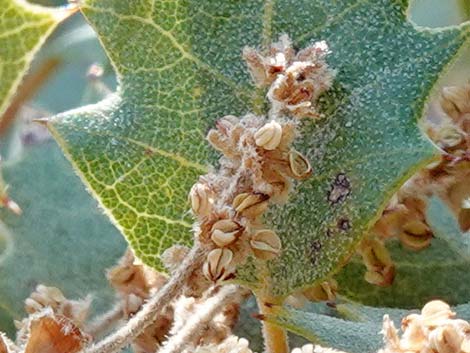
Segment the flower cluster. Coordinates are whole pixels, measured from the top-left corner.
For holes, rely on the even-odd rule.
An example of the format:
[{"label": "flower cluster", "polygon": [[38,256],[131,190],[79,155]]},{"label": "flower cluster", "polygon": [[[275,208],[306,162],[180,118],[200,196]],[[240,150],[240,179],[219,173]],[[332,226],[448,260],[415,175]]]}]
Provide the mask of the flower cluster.
[{"label": "flower cluster", "polygon": [[[470,83],[462,86],[443,88],[440,99],[440,109],[443,114],[425,122],[426,131],[432,140],[443,149],[443,156],[441,160],[426,167],[406,182],[394,196],[380,218],[371,230],[370,234],[377,237],[379,242],[392,238],[398,238],[405,247],[414,250],[420,250],[429,246],[433,237],[433,233],[426,220],[426,210],[429,197],[433,195],[437,195],[446,202],[450,209],[455,213],[461,228],[464,232],[470,230],[470,185],[468,181],[470,174]],[[368,274],[365,279],[372,283],[382,285],[390,285],[391,281],[383,281],[377,276]],[[362,256],[367,268],[369,268],[366,257]]]},{"label": "flower cluster", "polygon": [[271,203],[282,204],[287,200],[293,179],[302,180],[307,178],[313,173],[309,160],[291,146],[297,134],[298,118],[317,116],[313,104],[320,94],[330,87],[333,75],[326,65],[325,59],[328,49],[324,42],[317,43],[295,54],[287,36],[282,36],[279,42],[272,45],[269,54],[265,56],[251,48],[245,48],[244,55],[256,84],[267,89],[271,108],[268,117],[249,114],[242,117],[226,116],[218,120],[215,129],[210,130],[207,137],[212,146],[223,154],[219,169],[200,178],[190,191],[191,208],[197,218],[195,233],[199,241],[211,249],[203,268],[204,275],[212,281],[227,279],[234,272],[236,265],[242,263],[249,254],[263,260],[274,259],[281,251],[281,241],[277,234],[263,224],[262,217]]},{"label": "flower cluster", "polygon": [[[88,318],[91,304],[91,296],[83,300],[73,300],[67,299],[59,289],[55,287],[49,287],[39,284],[36,289],[25,301],[25,311],[30,315],[42,312],[46,308],[51,308],[54,314],[67,318],[76,326],[83,329],[85,323]],[[22,321],[14,321],[18,329],[22,329],[27,321],[30,319],[27,318]]]},{"label": "flower cluster", "polygon": [[457,146],[462,143],[465,144],[464,152],[470,152],[470,83],[466,84],[467,85],[448,87],[444,88],[441,95],[441,107],[449,119],[450,117],[451,124],[454,129],[455,133],[459,138],[454,140],[455,141],[454,146]]},{"label": "flower cluster", "polygon": [[432,232],[427,223],[425,218],[425,214],[427,203],[427,198],[433,193],[430,182],[429,169],[425,169],[415,176],[406,182],[393,198],[385,210],[381,218],[375,225],[373,229],[374,233],[379,234],[381,238],[386,239],[394,237],[398,238],[407,248],[414,250],[420,250],[429,246],[432,238]]},{"label": "flower cluster", "polygon": [[[144,303],[148,299],[166,283],[167,279],[165,275],[156,271],[137,260],[131,250],[128,250],[116,265],[107,271],[108,280],[117,293],[122,307],[121,319],[128,319],[139,311]],[[200,284],[194,283],[195,288],[188,288],[184,294],[195,295],[190,297],[184,295],[170,303],[154,322],[145,329],[131,344],[133,351],[138,353],[156,352],[167,338],[184,329],[188,317],[195,315],[200,308],[205,305],[206,297],[201,296]],[[238,318],[240,297],[226,303],[223,310],[207,323],[199,328],[200,332],[192,342],[186,342],[188,346],[196,347],[200,344],[218,344],[230,335],[233,327]],[[181,247],[174,247],[170,253],[166,253],[164,259],[165,263],[170,259],[175,262],[180,261],[187,255],[187,248]],[[167,263],[171,273],[173,264],[177,268],[177,263]],[[197,278],[192,282],[200,282]]]},{"label": "flower cluster", "polygon": [[318,97],[325,91],[330,88],[334,77],[334,72],[327,66],[326,57],[330,52],[325,41],[317,42],[295,54],[291,42],[287,35],[282,35],[278,43],[273,44],[268,54],[264,56],[254,49],[249,47],[245,48],[243,54],[256,85],[260,87],[270,86],[267,96],[272,105],[271,114],[288,114],[299,118],[308,117],[315,118],[319,117],[314,104]]},{"label": "flower cluster", "polygon": [[446,303],[438,300],[430,302],[423,307],[420,314],[411,314],[404,318],[401,325],[402,333],[400,338],[398,331],[387,315],[384,316],[384,322],[382,332],[384,336],[385,348],[379,351],[379,353],[470,353],[470,325],[467,321],[455,318],[455,314]]}]

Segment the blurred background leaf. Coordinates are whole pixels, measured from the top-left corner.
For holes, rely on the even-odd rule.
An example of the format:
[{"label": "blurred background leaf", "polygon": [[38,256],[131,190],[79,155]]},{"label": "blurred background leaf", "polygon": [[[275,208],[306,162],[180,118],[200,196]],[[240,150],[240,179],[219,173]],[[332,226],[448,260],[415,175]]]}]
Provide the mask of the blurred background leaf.
[{"label": "blurred background leaf", "polygon": [[113,265],[122,254],[126,246],[123,238],[96,206],[96,202],[87,194],[78,178],[69,167],[62,154],[54,142],[46,142],[38,146],[26,147],[22,160],[4,165],[4,177],[11,187],[11,195],[22,207],[24,215],[17,217],[5,211],[0,212],[0,217],[9,231],[9,235],[2,237],[3,253],[8,250],[6,256],[0,260],[0,306],[3,310],[0,330],[12,331],[11,319],[18,319],[24,316],[23,303],[38,283],[58,287],[70,298],[81,298],[90,293],[94,296],[95,307],[99,312],[109,306],[113,300],[113,292],[108,286],[105,277],[105,269]]}]

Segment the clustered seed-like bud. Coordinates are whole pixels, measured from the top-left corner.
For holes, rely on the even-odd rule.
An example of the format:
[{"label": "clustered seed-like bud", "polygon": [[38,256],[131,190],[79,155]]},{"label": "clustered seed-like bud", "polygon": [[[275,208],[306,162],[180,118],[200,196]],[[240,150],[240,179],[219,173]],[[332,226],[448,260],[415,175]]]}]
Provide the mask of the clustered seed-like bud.
[{"label": "clustered seed-like bud", "polygon": [[433,235],[425,216],[429,196],[436,195],[443,199],[456,216],[463,232],[470,230],[470,209],[465,201],[470,198],[470,185],[469,181],[470,172],[470,83],[459,87],[447,87],[443,89],[440,99],[440,104],[445,116],[441,116],[439,121],[426,121],[426,130],[431,139],[446,152],[440,162],[432,164],[419,172],[407,182],[403,186],[394,197],[372,229],[370,233],[383,239],[398,238],[405,247],[414,250],[420,250],[428,247],[431,243]]},{"label": "clustered seed-like bud", "polygon": [[331,87],[334,75],[333,71],[329,69],[325,59],[329,52],[326,42],[318,42],[300,51],[296,54],[292,48],[292,44],[288,36],[283,35],[278,42],[272,45],[267,55],[263,55],[251,47],[245,47],[243,54],[256,85],[260,87],[270,87],[267,95],[272,105],[271,115],[288,114],[299,118],[310,117],[319,117],[314,104],[320,95]]},{"label": "clustered seed-like bud", "polygon": [[455,314],[446,303],[437,300],[427,303],[422,309],[420,314],[413,314],[409,315],[402,320],[402,336],[400,337],[392,321],[385,314],[382,332],[384,336],[385,348],[379,351],[379,353],[470,353],[470,324],[466,321],[455,318]]},{"label": "clustered seed-like bud", "polygon": [[[88,318],[89,311],[91,303],[91,298],[77,301],[67,299],[59,289],[54,287],[49,287],[39,284],[34,292],[25,301],[25,310],[28,314],[32,314],[40,312],[45,308],[51,308],[55,314],[68,318],[78,327],[82,327]],[[25,320],[21,322],[16,322],[17,326],[20,327],[24,326]]]},{"label": "clustered seed-like bud", "polygon": [[255,232],[250,240],[250,244],[253,251],[256,257],[265,260],[269,260],[275,258],[281,251],[281,241],[275,232],[269,229],[263,229]]},{"label": "clustered seed-like bud", "polygon": [[207,260],[204,264],[203,271],[206,277],[215,282],[221,280],[225,279],[228,275],[232,273],[233,269],[232,267],[233,253],[230,249],[222,248],[223,249],[218,248],[209,252]]},{"label": "clustered seed-like bud", "polygon": [[279,42],[273,43],[269,49],[267,55],[263,55],[256,49],[249,47],[245,47],[243,51],[243,57],[245,60],[256,85],[260,87],[267,87],[272,84],[279,74],[285,71],[287,67],[292,61],[294,59],[295,55],[290,38],[286,35],[281,35]]},{"label": "clustered seed-like bud", "polygon": [[395,237],[399,239],[403,245],[412,250],[420,250],[429,246],[431,242],[433,234],[426,220],[425,213],[429,196],[437,195],[444,200],[456,216],[463,232],[470,230],[470,209],[465,201],[470,198],[470,185],[468,181],[470,173],[470,83],[459,87],[448,87],[443,89],[440,100],[442,110],[446,115],[441,117],[439,122],[427,122],[427,131],[429,135],[446,153],[440,162],[432,164],[418,173],[405,184],[394,197],[372,229],[371,233],[385,239]]},{"label": "clustered seed-like bud", "polygon": [[383,213],[382,217],[378,220],[371,232],[385,239],[396,237],[401,241],[403,245],[412,250],[420,250],[430,245],[433,235],[431,230],[428,225],[425,217],[427,205],[427,197],[432,194],[432,184],[430,181],[430,175],[425,169],[404,184],[394,197]]},{"label": "clustered seed-like bud", "polygon": [[312,173],[312,168],[307,158],[297,151],[292,149],[289,153],[289,166],[293,177],[297,179],[305,179],[309,177]]},{"label": "clustered seed-like bud", "polygon": [[267,123],[257,131],[254,135],[256,145],[261,147],[266,150],[273,150],[278,147],[281,142],[282,134],[282,127],[279,123],[275,121],[270,121],[272,122]]},{"label": "clustered seed-like bud", "polygon": [[282,204],[287,200],[293,179],[303,180],[312,175],[312,167],[307,157],[291,147],[297,134],[298,118],[316,115],[313,104],[320,94],[330,87],[333,74],[324,60],[329,50],[324,42],[317,43],[295,54],[288,36],[281,36],[279,42],[272,45],[265,55],[251,48],[245,48],[243,54],[256,85],[268,89],[267,96],[272,105],[268,117],[247,114],[241,118],[229,115],[216,121],[216,128],[209,131],[207,139],[214,148],[223,153],[219,169],[203,176],[190,192],[191,207],[197,218],[196,233],[199,242],[205,244],[210,251],[203,267],[204,275],[213,282],[230,278],[237,266],[251,255],[261,260],[270,260],[281,254],[281,240],[275,232],[264,225],[262,218],[270,204]]},{"label": "clustered seed-like bud", "polygon": [[190,192],[189,196],[190,196],[191,207],[194,214],[200,216],[205,216],[209,215],[212,209],[213,201],[211,193],[206,184],[200,183],[196,183],[193,187]]},{"label": "clustered seed-like bud", "polygon": [[384,244],[380,240],[373,238],[363,240],[360,245],[358,251],[362,258],[367,270],[364,277],[366,281],[372,284],[380,286],[388,286],[392,284],[395,274],[395,267],[388,251]]},{"label": "clustered seed-like bud", "polygon": [[229,245],[236,241],[243,231],[243,227],[235,221],[228,219],[223,219],[214,223],[211,230],[211,239],[216,245],[220,247],[224,247]]},{"label": "clustered seed-like bud", "polygon": [[292,64],[284,71],[277,76],[268,93],[268,98],[272,104],[272,108],[273,114],[278,114],[287,113],[299,118],[310,117],[316,119],[319,115],[313,104],[321,94],[330,88],[334,76],[332,71],[327,66],[325,59],[329,52],[328,47],[325,42],[319,42],[314,45],[299,52],[293,60]]},{"label": "clustered seed-like bud", "polygon": [[236,196],[233,201],[232,205],[235,211],[239,214],[246,217],[253,218],[253,219],[263,214],[267,209],[269,205],[268,201],[270,196],[260,193],[241,193]]},{"label": "clustered seed-like bud", "polygon": [[464,131],[468,134],[470,131],[470,83],[460,86],[445,87],[442,91],[440,104],[442,108],[447,115]]}]

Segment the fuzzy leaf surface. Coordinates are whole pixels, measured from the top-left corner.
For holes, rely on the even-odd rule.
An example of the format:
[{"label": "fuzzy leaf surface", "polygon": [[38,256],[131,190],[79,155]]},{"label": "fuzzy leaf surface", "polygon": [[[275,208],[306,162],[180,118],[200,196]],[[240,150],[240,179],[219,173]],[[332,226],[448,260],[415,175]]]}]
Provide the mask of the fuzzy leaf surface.
[{"label": "fuzzy leaf surface", "polygon": [[10,100],[21,81],[31,62],[35,53],[37,52],[45,40],[59,22],[68,16],[69,10],[52,9],[30,4],[22,0],[0,0],[0,111],[0,115],[5,110]]},{"label": "fuzzy leaf surface", "polygon": [[[203,138],[216,119],[228,114],[266,113],[266,105],[253,85],[240,55],[244,45],[263,46],[277,40],[280,34],[288,32],[297,47],[302,48],[316,40],[327,40],[332,52],[328,62],[338,72],[334,87],[322,98],[321,111],[328,116],[319,122],[306,121],[296,148],[310,159],[314,167],[314,176],[298,185],[288,204],[272,210],[266,220],[281,236],[284,250],[281,257],[270,264],[269,289],[274,295],[284,295],[315,282],[336,269],[351,253],[355,245],[372,222],[389,197],[414,170],[434,157],[435,151],[418,129],[417,122],[432,87],[442,71],[469,37],[468,25],[439,31],[415,28],[406,18],[407,2],[386,0],[370,1],[288,0],[190,1],[84,0],[81,10],[95,29],[117,72],[119,87],[116,94],[101,103],[62,114],[51,120],[50,129],[89,187],[117,224],[138,255],[147,264],[161,269],[159,254],[174,243],[190,243],[192,219],[188,211],[187,194],[191,186],[217,158]],[[347,194],[337,202],[330,202],[328,195],[339,179],[348,181]],[[240,270],[239,278],[255,288],[259,281],[255,264]]]},{"label": "fuzzy leaf surface", "polygon": [[395,241],[387,244],[396,267],[397,273],[393,285],[389,287],[383,288],[369,284],[363,279],[365,268],[360,259],[356,257],[337,276],[341,293],[351,299],[367,305],[408,308],[420,307],[430,300],[440,298],[452,305],[462,304],[469,302],[470,276],[468,269],[470,265],[470,234],[462,232],[457,221],[447,206],[438,197],[433,197],[430,201],[427,212],[427,218],[435,237],[428,248],[416,252],[403,248],[399,242]]}]

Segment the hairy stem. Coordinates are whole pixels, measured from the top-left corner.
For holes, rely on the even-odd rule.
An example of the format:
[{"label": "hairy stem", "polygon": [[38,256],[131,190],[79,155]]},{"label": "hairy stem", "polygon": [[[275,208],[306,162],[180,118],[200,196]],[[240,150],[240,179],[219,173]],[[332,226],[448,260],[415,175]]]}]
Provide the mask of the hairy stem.
[{"label": "hairy stem", "polygon": [[[262,323],[262,328],[265,347],[265,353],[288,353],[289,351],[287,334],[285,330],[279,326],[270,323],[263,320]],[[271,314],[273,306],[283,304],[271,298],[264,297],[257,294],[258,305],[261,315],[267,315]]]},{"label": "hairy stem", "polygon": [[123,303],[119,302],[114,305],[112,309],[98,317],[86,327],[85,331],[90,334],[95,338],[99,337],[104,334],[114,326],[116,325],[118,321],[122,319],[124,315],[122,304]]},{"label": "hairy stem", "polygon": [[196,244],[188,254],[182,264],[161,290],[159,291],[143,305],[142,309],[122,327],[96,344],[84,350],[82,353],[112,353],[120,351],[122,349],[143,332],[143,330],[153,323],[156,319],[158,314],[174,299],[180,295],[184,286],[192,274],[194,270],[201,267],[206,255],[206,249]]},{"label": "hairy stem", "polygon": [[204,301],[204,302],[197,306],[196,312],[191,316],[185,326],[176,334],[170,338],[159,352],[160,353],[179,353],[184,349],[188,342],[194,341],[200,333],[201,328],[206,326],[213,318],[217,314],[222,310],[227,303],[232,301],[239,293],[239,287],[235,285],[229,285],[222,287],[218,293]]}]

